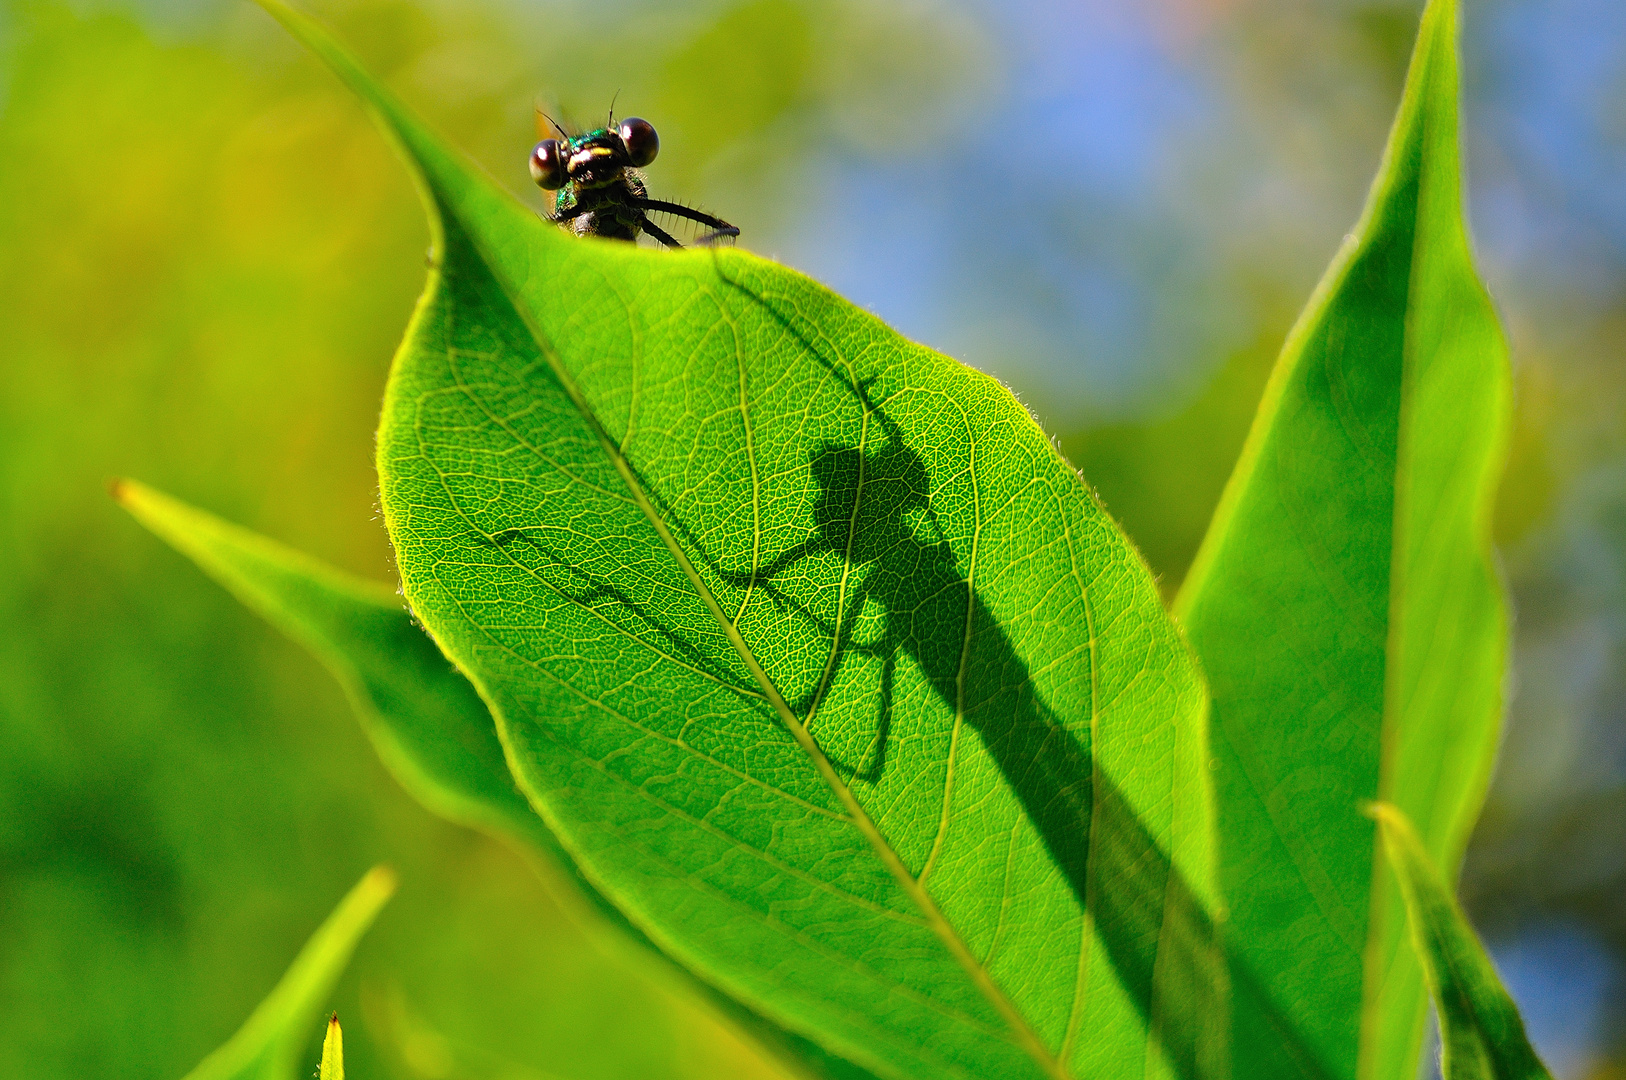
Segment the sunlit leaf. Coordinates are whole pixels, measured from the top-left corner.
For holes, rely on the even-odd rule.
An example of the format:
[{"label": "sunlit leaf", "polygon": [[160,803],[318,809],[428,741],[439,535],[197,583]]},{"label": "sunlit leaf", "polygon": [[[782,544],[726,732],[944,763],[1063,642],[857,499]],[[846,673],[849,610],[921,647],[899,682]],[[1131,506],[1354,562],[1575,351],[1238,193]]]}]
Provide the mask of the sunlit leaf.
[{"label": "sunlit leaf", "polygon": [[[1490,549],[1490,509],[1503,455],[1509,403],[1509,366],[1497,318],[1475,271],[1463,219],[1458,162],[1455,0],[1431,0],[1423,19],[1401,107],[1367,209],[1287,341],[1253,430],[1177,606],[1205,668],[1212,694],[1222,883],[1230,910],[1228,940],[1307,1039],[1309,1052],[1335,1076],[1385,1078],[1414,1075],[1426,1010],[1419,970],[1404,943],[1398,892],[1375,871],[1374,824],[1356,811],[1362,800],[1386,798],[1418,822],[1429,856],[1448,872],[1457,866],[1484,792],[1501,713],[1507,629],[1503,596]],[[1272,1022],[1237,1008],[1237,1045]],[[1304,1063],[1295,1059],[1249,1068],[1253,1075],[1297,1075]]]},{"label": "sunlit leaf", "polygon": [[[382,865],[368,872],[309,940],[279,983],[232,1038],[187,1075],[186,1080],[294,1080],[305,1073],[297,1060],[307,1042],[320,1008],[351,957],[356,944],[395,889],[395,873]],[[329,1039],[336,1039],[336,1024],[332,1024]],[[325,1047],[322,1076],[327,1077]]]},{"label": "sunlit leaf", "polygon": [[1381,830],[1389,863],[1393,868],[1408,916],[1412,942],[1420,958],[1440,1021],[1442,1080],[1552,1080],[1529,1043],[1517,1007],[1501,983],[1474,930],[1431,861],[1410,821],[1395,806],[1379,803],[1368,808]]},{"label": "sunlit leaf", "polygon": [[1222,1058],[1226,988],[1208,919],[1210,834],[1200,681],[1142,562],[1027,414],[996,383],[909,342],[792,271],[738,252],[661,253],[565,237],[450,153],[307,19],[266,5],[374,107],[422,176],[436,233],[435,272],[393,369],[380,432],[380,491],[412,609],[490,702],[520,783],[585,875],[667,952],[753,1009],[883,1075],[1015,1077],[1125,1071],[1210,1076]]}]

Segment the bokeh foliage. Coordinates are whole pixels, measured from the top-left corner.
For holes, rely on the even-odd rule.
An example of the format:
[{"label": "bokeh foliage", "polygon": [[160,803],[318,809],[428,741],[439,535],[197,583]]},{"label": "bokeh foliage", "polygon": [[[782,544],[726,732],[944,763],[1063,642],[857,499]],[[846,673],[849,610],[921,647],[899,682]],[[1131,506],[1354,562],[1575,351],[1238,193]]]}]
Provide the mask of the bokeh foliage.
[{"label": "bokeh foliage", "polygon": [[[340,1000],[375,1019],[349,1029],[353,1066],[376,1075],[445,1075],[450,1053],[475,1045],[562,1071],[695,1075],[748,1068],[711,1028],[595,954],[551,908],[531,874],[503,849],[430,820],[380,770],[336,689],[317,666],[127,522],[101,494],[109,475],[133,473],[373,579],[391,573],[375,509],[370,439],[386,363],[420,283],[426,236],[410,185],[362,115],[259,13],[230,3],[189,12],[15,1],[0,11],[0,278],[7,316],[0,356],[0,545],[11,559],[0,596],[0,956],[0,1072],[178,1077],[236,1027],[341,890],[376,858],[396,863],[406,885],[362,950]],[[518,189],[534,99],[594,117],[618,86],[672,113],[661,174],[679,194],[731,212],[766,251],[792,236],[803,206],[829,207],[807,156],[827,140],[861,161],[899,162],[882,122],[962,87],[996,96],[999,57],[968,48],[965,23],[926,8],[890,22],[824,21],[811,3],[644,11],[613,35],[577,8],[323,6],[372,67]],[[1501,936],[1557,914],[1595,928],[1626,953],[1620,852],[1626,817],[1617,765],[1626,563],[1622,275],[1600,229],[1584,245],[1587,288],[1568,289],[1570,268],[1496,248],[1487,270],[1510,322],[1520,369],[1513,459],[1497,517],[1520,608],[1521,673],[1507,752],[1465,883],[1475,911]],[[1184,388],[1098,418],[1092,403],[1036,399],[1069,450],[1174,592],[1210,514],[1287,324],[1357,208],[1395,101],[1416,5],[1260,3],[1167,6],[1176,45],[1208,50],[1248,121],[1234,153],[1293,191],[1258,213],[1209,213],[1220,253],[1210,269],[1242,289],[1242,330],[1195,343]],[[1520,73],[1488,69],[1470,4],[1468,138],[1484,203],[1513,152],[1498,143]],[[740,114],[746,136],[709,142],[707,78],[723,64],[774,107]],[[1198,145],[1215,169],[1168,181],[1217,192],[1245,169],[1219,145]],[[941,60],[934,82],[863,59],[912,49]],[[368,1034],[407,1024],[409,1055],[379,1059]],[[694,48],[714,28],[753,33],[753,48]],[[762,49],[797,62],[751,67]],[[1496,0],[1479,25],[1522,6]],[[939,120],[918,128],[929,139],[957,129]],[[643,1017],[637,1040],[618,1021]]]}]

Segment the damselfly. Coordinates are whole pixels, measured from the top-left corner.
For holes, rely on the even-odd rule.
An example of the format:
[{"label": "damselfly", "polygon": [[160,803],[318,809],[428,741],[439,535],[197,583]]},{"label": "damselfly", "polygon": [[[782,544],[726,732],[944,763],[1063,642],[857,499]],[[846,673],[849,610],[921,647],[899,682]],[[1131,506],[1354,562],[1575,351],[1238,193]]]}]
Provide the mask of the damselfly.
[{"label": "damselfly", "polygon": [[707,226],[711,231],[694,241],[702,246],[740,233],[739,229],[721,219],[677,203],[649,198],[641,169],[655,160],[661,143],[653,126],[641,118],[629,117],[616,124],[612,114],[607,127],[572,136],[554,124],[561,137],[541,140],[533,149],[529,163],[531,175],[541,189],[557,192],[550,219],[584,237],[588,235],[634,241],[642,231],[671,249],[684,245],[649,219],[649,212],[662,212]]}]

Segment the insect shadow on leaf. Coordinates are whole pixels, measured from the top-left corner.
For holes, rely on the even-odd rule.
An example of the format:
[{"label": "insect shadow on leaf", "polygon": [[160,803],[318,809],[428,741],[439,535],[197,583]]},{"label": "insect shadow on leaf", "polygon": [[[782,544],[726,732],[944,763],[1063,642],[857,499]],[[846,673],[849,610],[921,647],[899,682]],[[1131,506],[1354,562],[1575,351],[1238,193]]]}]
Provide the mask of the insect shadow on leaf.
[{"label": "insect shadow on leaf", "polygon": [[[717,572],[736,587],[761,587],[785,610],[817,627],[832,646],[824,674],[808,699],[792,704],[805,723],[815,717],[846,656],[857,651],[881,660],[874,753],[862,768],[848,766],[851,777],[877,783],[885,770],[899,660],[910,657],[948,718],[959,717],[976,732],[1037,830],[1054,864],[1090,914],[1120,979],[1172,1064],[1186,1080],[1216,1080],[1234,1073],[1323,1080],[1331,1075],[1291,1026],[1252,973],[1224,948],[1221,928],[1119,788],[1091,756],[1088,718],[1068,724],[1049,706],[1002,624],[964,573],[933,505],[928,465],[872,393],[877,379],[853,379],[796,324],[797,315],[724,275],[766,309],[841,384],[880,431],[879,445],[860,447],[825,441],[810,451],[807,464],[815,484],[809,538],[747,574]],[[831,625],[775,584],[776,577],[823,552],[836,554],[860,582],[838,625]],[[855,642],[854,625],[867,603],[880,608],[883,627],[877,641]]]},{"label": "insect shadow on leaf", "polygon": [[[854,379],[768,298],[746,289],[839,383],[880,436],[860,446],[825,440],[808,450],[807,467],[814,485],[807,540],[743,571],[726,568],[631,460],[627,467],[693,559],[734,588],[763,590],[788,617],[802,620],[829,644],[828,658],[814,688],[789,705],[810,728],[847,659],[855,652],[880,661],[876,729],[869,760],[839,769],[847,778],[877,784],[885,774],[900,663],[911,660],[947,724],[962,720],[978,736],[1036,830],[1051,860],[1088,913],[1123,986],[1168,1060],[1185,1080],[1221,1080],[1234,1074],[1322,1080],[1330,1076],[1250,972],[1224,948],[1222,930],[1125,795],[1092,757],[1089,719],[1057,716],[1006,631],[962,569],[932,501],[933,484],[928,464],[872,392],[877,379]],[[663,643],[671,656],[746,697],[763,697],[632,596],[580,568],[522,528],[508,528],[483,539],[496,549],[529,551],[523,565],[572,602],[630,617]],[[834,554],[856,585],[835,622],[823,619],[776,580],[810,559]],[[867,605],[879,613],[879,636],[859,642],[854,628]]]},{"label": "insect shadow on leaf", "polygon": [[[1196,1003],[1209,1023],[1227,1015],[1231,979],[1208,913],[1120,792],[1095,767],[1082,725],[1068,726],[1047,705],[1004,629],[962,571],[932,509],[927,466],[881,410],[869,405],[887,438],[873,451],[826,442],[812,451],[808,464],[818,488],[813,507],[814,533],[805,543],[774,558],[755,574],[756,583],[832,641],[831,660],[810,699],[792,705],[802,717],[814,716],[835,682],[844,656],[862,651],[882,661],[875,753],[856,778],[876,783],[884,770],[898,666],[903,655],[911,659],[948,717],[961,716],[990,752],[1079,901],[1092,912],[1122,981],[1187,1080],[1221,1077],[1225,1030],[1191,1023],[1187,1009]],[[838,627],[830,625],[775,585],[773,580],[805,559],[834,551],[861,582]],[[852,625],[867,602],[880,608],[884,627],[878,641],[856,645]],[[747,585],[750,575],[731,575],[736,586]]]}]

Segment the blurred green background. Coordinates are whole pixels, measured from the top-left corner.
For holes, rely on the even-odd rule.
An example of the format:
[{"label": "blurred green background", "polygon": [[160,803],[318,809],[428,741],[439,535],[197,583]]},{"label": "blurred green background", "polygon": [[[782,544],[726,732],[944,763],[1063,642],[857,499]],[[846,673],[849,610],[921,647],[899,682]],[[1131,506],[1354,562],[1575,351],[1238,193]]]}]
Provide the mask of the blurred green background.
[{"label": "blurred green background", "polygon": [[[357,1078],[773,1077],[775,1068],[664,982],[570,922],[531,867],[501,845],[432,819],[383,773],[329,677],[113,506],[105,482],[128,474],[367,576],[391,577],[371,463],[373,425],[388,361],[422,282],[427,232],[407,175],[350,97],[263,14],[242,0],[0,0],[0,821],[0,1075],[177,1079],[237,1027],[342,892],[373,862],[394,862],[404,885],[360,950],[338,997]],[[609,107],[654,121],[664,148],[648,175],[655,195],[691,200],[743,226],[742,245],[805,269],[914,336],[1000,376],[1034,409],[1138,542],[1172,595],[1202,533],[1285,330],[1357,213],[1394,107],[1419,5],[1381,0],[1036,0],[690,0],[324,0],[314,6],[378,74],[523,198],[537,106],[591,124]],[[1509,325],[1517,364],[1518,426],[1496,525],[1518,613],[1510,725],[1492,796],[1463,877],[1464,895],[1559,1077],[1626,1076],[1626,134],[1626,8],[1615,0],[1465,0],[1470,205],[1485,271]]]}]

